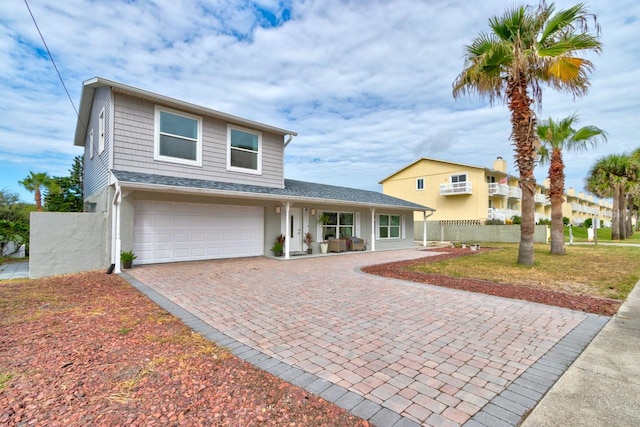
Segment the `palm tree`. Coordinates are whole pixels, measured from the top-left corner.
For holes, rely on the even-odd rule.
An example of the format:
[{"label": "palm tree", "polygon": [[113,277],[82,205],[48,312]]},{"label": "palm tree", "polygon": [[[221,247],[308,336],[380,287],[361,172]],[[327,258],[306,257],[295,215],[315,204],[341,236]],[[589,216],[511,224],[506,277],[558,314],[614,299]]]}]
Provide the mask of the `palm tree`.
[{"label": "palm tree", "polygon": [[58,191],[58,187],[54,180],[45,172],[39,173],[30,172],[30,174],[23,180],[18,183],[30,192],[34,192],[37,211],[42,211],[42,189],[50,193],[54,193]]},{"label": "palm tree", "polygon": [[622,213],[624,209],[625,199],[625,187],[627,179],[626,175],[629,161],[629,156],[622,154],[611,154],[597,160],[590,170],[586,183],[586,190],[592,193],[599,197],[609,197],[613,198],[612,214],[612,225],[611,240],[620,240],[624,234],[622,231],[624,222]]},{"label": "palm tree", "polygon": [[589,84],[588,75],[594,66],[589,60],[576,56],[578,52],[600,51],[599,28],[596,24],[596,35],[590,34],[588,26],[589,18],[594,18],[582,3],[564,10],[555,11],[553,4],[547,5],[543,0],[537,9],[516,5],[501,16],[490,17],[489,24],[492,33],[481,33],[466,48],[464,69],[453,83],[453,97],[473,92],[488,97],[491,104],[504,95],[511,114],[512,131],[511,138],[515,147],[515,157],[522,189],[522,217],[518,264],[532,265],[534,261],[533,250],[535,219],[535,209],[534,196],[536,185],[533,173],[540,144],[535,134],[536,118],[531,106],[535,103],[541,104],[542,96],[541,84],[546,83],[555,89],[572,93],[574,97],[586,94]]},{"label": "palm tree", "polygon": [[562,206],[564,202],[564,188],[565,180],[563,156],[563,152],[579,152],[596,145],[600,139],[606,140],[605,132],[594,126],[586,126],[577,130],[573,128],[573,124],[578,122],[577,116],[573,115],[556,122],[550,118],[537,127],[537,134],[542,144],[539,150],[540,164],[549,163],[548,176],[550,182],[549,197],[551,204],[551,243],[550,254],[565,255],[564,232]]}]

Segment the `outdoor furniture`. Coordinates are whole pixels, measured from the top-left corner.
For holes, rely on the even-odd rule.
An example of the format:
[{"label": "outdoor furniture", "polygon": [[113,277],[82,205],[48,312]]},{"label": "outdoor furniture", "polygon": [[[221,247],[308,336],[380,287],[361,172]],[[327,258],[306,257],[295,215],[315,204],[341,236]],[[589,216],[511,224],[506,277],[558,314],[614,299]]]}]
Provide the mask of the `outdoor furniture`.
[{"label": "outdoor furniture", "polygon": [[365,244],[364,240],[355,236],[351,236],[351,250],[354,251],[364,251],[365,249]]},{"label": "outdoor furniture", "polygon": [[342,252],[346,251],[346,240],[342,239],[329,238],[328,243],[328,251],[331,252]]}]

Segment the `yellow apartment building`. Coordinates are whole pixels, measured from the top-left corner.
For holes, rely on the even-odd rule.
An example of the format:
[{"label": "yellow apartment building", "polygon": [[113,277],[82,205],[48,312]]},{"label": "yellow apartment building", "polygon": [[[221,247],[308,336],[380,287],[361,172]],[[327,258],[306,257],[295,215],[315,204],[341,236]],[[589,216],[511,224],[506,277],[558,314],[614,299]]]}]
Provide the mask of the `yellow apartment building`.
[{"label": "yellow apartment building", "polygon": [[[507,173],[507,162],[499,156],[490,168],[428,158],[421,158],[380,181],[383,193],[419,204],[432,207],[437,210],[428,220],[451,221],[458,223],[479,224],[492,219],[504,221],[510,220],[513,215],[520,216],[522,195],[518,177]],[[573,225],[580,225],[588,218],[599,218],[605,226],[611,225],[611,202],[594,200],[591,196],[585,197],[584,193],[577,194],[570,188],[565,196],[566,201],[563,205],[563,215],[569,218]],[[548,198],[548,181],[541,185],[537,185],[535,197],[535,218],[537,223],[543,220],[551,220],[551,207]],[[415,220],[422,220],[422,213],[415,212]]]}]

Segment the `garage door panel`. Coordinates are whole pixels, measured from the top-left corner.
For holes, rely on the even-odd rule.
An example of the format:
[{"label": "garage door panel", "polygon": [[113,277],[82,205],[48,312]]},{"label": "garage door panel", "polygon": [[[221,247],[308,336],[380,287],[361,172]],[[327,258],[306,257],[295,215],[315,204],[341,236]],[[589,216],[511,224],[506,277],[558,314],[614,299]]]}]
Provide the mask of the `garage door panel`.
[{"label": "garage door panel", "polygon": [[187,204],[164,202],[138,201],[135,205],[134,230],[134,251],[138,257],[135,263],[150,263],[263,255],[263,226],[263,209],[256,207],[228,206],[199,204]]}]

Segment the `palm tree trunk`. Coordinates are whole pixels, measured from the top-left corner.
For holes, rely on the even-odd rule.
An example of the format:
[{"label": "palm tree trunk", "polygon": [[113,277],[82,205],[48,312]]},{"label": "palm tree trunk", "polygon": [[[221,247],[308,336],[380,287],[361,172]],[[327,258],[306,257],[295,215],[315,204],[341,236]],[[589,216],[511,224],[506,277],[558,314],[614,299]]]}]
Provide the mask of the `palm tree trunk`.
[{"label": "palm tree trunk", "polygon": [[620,229],[619,222],[620,218],[619,214],[620,210],[620,194],[618,188],[614,186],[613,195],[612,217],[611,238],[613,240],[620,240]]},{"label": "palm tree trunk", "polygon": [[618,188],[619,192],[619,220],[618,222],[620,239],[622,240],[626,239],[626,227],[625,222],[626,202],[626,198],[624,184],[620,184]]},{"label": "palm tree trunk", "polygon": [[562,208],[564,201],[564,182],[565,178],[564,171],[564,167],[561,150],[557,148],[553,148],[550,160],[549,173],[550,189],[549,194],[551,205],[551,244],[550,253],[557,255],[565,255],[566,252],[564,238],[564,228]]},{"label": "palm tree trunk", "polygon": [[42,197],[41,192],[39,187],[36,187],[35,190],[35,200],[37,211],[42,211]]},{"label": "palm tree trunk", "polygon": [[535,203],[534,199],[535,187],[535,177],[533,173],[537,156],[536,148],[540,145],[536,138],[535,129],[536,119],[534,113],[530,107],[534,101],[527,94],[527,81],[524,73],[519,73],[509,78],[506,96],[509,101],[508,106],[511,112],[512,132],[511,138],[515,146],[517,166],[520,174],[520,183],[522,191],[521,210],[522,215],[521,222],[521,233],[517,264],[526,265],[534,265],[534,253],[533,249],[535,226]]}]

